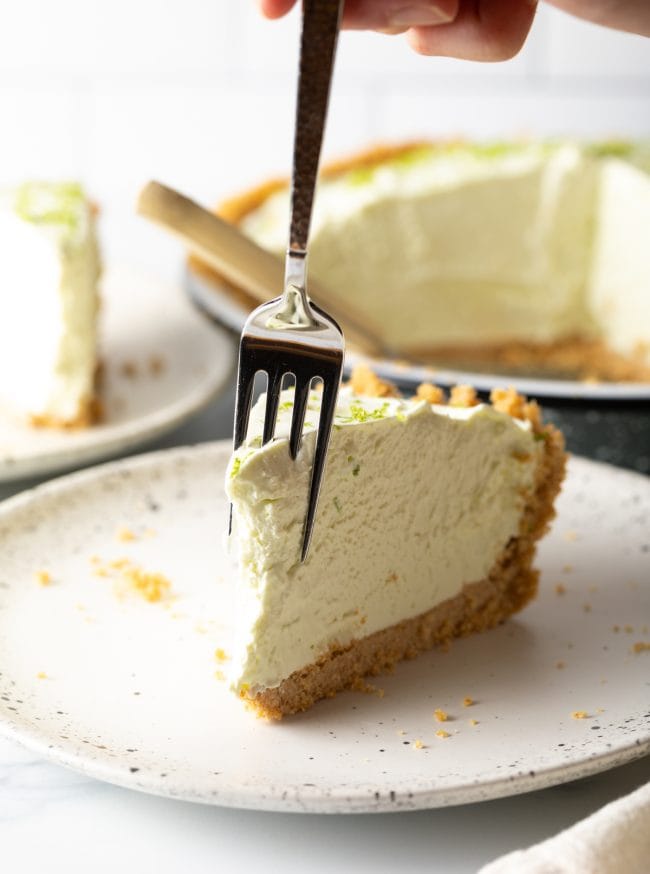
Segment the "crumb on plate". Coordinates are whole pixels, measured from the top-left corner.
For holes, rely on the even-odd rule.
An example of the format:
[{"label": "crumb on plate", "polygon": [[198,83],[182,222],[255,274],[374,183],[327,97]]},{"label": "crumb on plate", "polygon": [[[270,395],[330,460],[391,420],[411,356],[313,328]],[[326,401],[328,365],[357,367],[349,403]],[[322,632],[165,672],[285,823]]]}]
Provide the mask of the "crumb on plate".
[{"label": "crumb on plate", "polygon": [[125,526],[121,526],[117,532],[117,539],[121,542],[128,542],[136,540],[136,536],[132,530]]}]

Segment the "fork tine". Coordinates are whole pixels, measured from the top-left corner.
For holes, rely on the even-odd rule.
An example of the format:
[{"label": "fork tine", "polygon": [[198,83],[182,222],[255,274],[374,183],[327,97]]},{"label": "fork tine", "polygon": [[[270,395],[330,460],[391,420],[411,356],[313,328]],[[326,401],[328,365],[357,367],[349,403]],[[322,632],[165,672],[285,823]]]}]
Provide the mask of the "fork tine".
[{"label": "fork tine", "polygon": [[[251,409],[255,375],[257,371],[242,341],[240,346],[238,374],[235,403],[234,434],[233,442],[234,450],[238,449],[246,438]],[[229,507],[228,536],[232,535],[233,517],[233,507],[231,502]]]},{"label": "fork tine", "polygon": [[292,418],[289,445],[290,456],[292,460],[296,459],[301,443],[306,410],[308,401],[311,384],[311,378],[305,379],[300,379],[296,378],[293,414]]},{"label": "fork tine", "polygon": [[266,404],[264,425],[262,441],[263,445],[267,443],[272,439],[274,435],[278,411],[283,374],[281,369],[278,367],[269,372],[268,383],[266,393]]},{"label": "fork tine", "polygon": [[234,438],[234,450],[238,449],[246,438],[251,408],[255,374],[258,369],[253,365],[250,357],[242,344],[240,348],[239,364],[235,405]]},{"label": "fork tine", "polygon": [[304,562],[307,555],[313,531],[313,527],[324,469],[335,410],[336,401],[341,373],[342,362],[333,367],[331,373],[323,376],[323,388],[320,417],[310,485],[310,489],[304,527],[301,555],[301,562]]}]

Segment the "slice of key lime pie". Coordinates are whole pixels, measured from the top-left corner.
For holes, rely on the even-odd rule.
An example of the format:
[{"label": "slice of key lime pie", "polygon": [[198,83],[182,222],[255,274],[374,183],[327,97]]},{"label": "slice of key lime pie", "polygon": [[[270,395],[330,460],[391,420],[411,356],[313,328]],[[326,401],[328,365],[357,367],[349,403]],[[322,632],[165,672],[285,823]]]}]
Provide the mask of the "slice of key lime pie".
[{"label": "slice of key lime pie", "polygon": [[295,463],[289,457],[287,436],[292,412],[291,391],[283,393],[276,440],[261,446],[264,397],[255,406],[247,441],[233,456],[225,479],[232,506],[240,573],[239,636],[232,662],[233,689],[262,715],[273,719],[304,710],[320,699],[360,684],[364,677],[452,638],[492,627],[523,607],[536,594],[537,574],[532,565],[536,542],[546,531],[563,475],[565,459],[561,433],[541,421],[539,408],[510,390],[494,391],[491,403],[479,403],[472,388],[456,387],[448,400],[434,385],[421,385],[416,396],[406,400],[364,368],[355,373],[350,384],[341,390],[312,543],[306,563],[298,561],[319,408],[319,393],[311,394],[302,448]]},{"label": "slice of key lime pie", "polygon": [[95,212],[79,184],[62,182],[28,182],[15,189],[0,193],[0,408],[9,415],[36,425],[52,427],[78,427],[88,425],[94,420],[97,408],[95,385],[97,370],[96,322],[98,307],[97,285],[100,267],[95,228]]}]

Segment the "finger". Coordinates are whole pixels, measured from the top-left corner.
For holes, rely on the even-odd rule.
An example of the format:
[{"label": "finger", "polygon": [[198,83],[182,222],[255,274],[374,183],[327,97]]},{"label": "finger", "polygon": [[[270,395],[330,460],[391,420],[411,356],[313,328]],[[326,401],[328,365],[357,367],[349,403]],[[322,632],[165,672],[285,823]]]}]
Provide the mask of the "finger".
[{"label": "finger", "polygon": [[400,27],[393,27],[379,28],[376,32],[381,34],[388,35],[399,35],[403,34],[407,32],[409,28],[405,26]]},{"label": "finger", "polygon": [[362,29],[394,32],[396,28],[407,28],[415,26],[432,26],[453,21],[458,11],[460,0],[381,0],[347,0],[344,9],[342,25],[348,29]]},{"label": "finger", "polygon": [[546,0],[551,4],[564,11],[598,24],[650,37],[650,5],[647,0],[628,0],[624,3],[607,0],[590,0],[589,4],[581,0]]},{"label": "finger", "polygon": [[536,0],[462,0],[458,15],[452,23],[431,27],[414,27],[409,32],[407,38],[414,51],[424,55],[448,56],[477,61],[500,61],[510,59],[516,55],[525,41],[533,21],[536,9]]},{"label": "finger", "polygon": [[268,18],[273,19],[281,17],[287,13],[295,4],[296,0],[258,0],[258,4],[263,15]]}]

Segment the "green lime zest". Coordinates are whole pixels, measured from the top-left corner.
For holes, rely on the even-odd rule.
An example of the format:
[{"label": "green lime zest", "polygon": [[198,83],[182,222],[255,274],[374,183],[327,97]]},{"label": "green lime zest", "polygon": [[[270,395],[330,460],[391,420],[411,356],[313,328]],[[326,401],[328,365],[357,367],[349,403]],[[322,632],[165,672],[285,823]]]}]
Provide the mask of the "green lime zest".
[{"label": "green lime zest", "polygon": [[14,197],[14,210],[17,215],[24,220],[35,224],[62,225],[72,230],[77,227],[85,200],[84,192],[80,184],[75,182],[48,182],[30,181],[22,184],[16,189]]},{"label": "green lime zest", "polygon": [[360,402],[353,402],[350,406],[348,416],[338,416],[339,420],[343,422],[352,422],[354,421],[362,423],[372,420],[377,420],[385,418],[390,405],[387,401],[380,407],[373,410],[366,410]]},{"label": "green lime zest", "polygon": [[633,149],[633,144],[628,141],[614,139],[590,144],[586,149],[587,153],[597,158],[616,157],[624,158],[631,156]]}]

